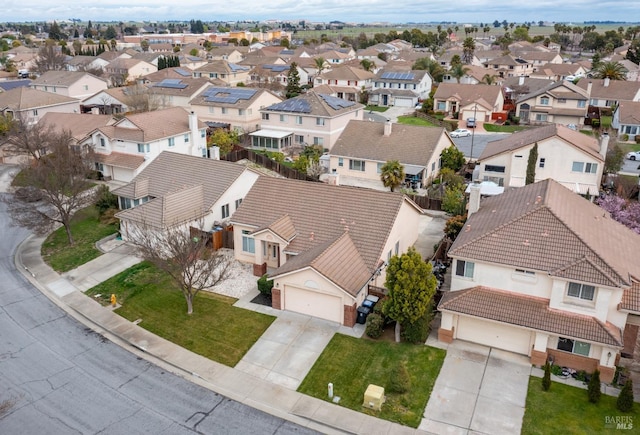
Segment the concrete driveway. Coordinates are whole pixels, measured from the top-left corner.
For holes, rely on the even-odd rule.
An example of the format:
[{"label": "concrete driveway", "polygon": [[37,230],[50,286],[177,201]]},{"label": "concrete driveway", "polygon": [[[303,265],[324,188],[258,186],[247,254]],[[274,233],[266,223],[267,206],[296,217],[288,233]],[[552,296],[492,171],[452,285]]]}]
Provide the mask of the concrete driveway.
[{"label": "concrete driveway", "polygon": [[281,311],[277,318],[235,367],[244,372],[266,380],[292,390],[296,390],[332,337],[341,328],[340,324],[289,312]]},{"label": "concrete driveway", "polygon": [[531,367],[527,357],[458,340],[448,346],[447,355],[429,400],[419,429],[438,434],[466,434],[472,432],[498,434],[513,434],[521,432]]}]

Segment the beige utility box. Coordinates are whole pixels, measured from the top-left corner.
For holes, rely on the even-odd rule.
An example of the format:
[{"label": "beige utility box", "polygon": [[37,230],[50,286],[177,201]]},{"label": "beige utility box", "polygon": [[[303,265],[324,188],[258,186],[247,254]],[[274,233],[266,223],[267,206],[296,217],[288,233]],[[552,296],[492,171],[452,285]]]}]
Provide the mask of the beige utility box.
[{"label": "beige utility box", "polygon": [[367,408],[375,410],[380,411],[383,404],[385,400],[384,391],[384,387],[377,386],[370,383],[364,395],[364,401],[363,406]]}]

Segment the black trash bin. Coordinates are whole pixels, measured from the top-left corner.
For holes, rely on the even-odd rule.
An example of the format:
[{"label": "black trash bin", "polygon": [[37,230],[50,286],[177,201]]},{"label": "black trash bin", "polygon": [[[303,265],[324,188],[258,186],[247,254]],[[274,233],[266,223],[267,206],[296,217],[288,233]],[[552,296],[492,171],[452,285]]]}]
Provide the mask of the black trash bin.
[{"label": "black trash bin", "polygon": [[357,308],[357,323],[361,324],[365,324],[366,323],[366,319],[371,310],[369,307],[361,306]]}]

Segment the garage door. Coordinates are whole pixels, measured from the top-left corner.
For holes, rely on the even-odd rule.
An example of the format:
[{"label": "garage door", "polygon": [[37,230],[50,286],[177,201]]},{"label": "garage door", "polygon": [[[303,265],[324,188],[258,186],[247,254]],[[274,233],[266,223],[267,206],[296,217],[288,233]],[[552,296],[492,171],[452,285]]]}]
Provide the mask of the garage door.
[{"label": "garage door", "polygon": [[412,107],[414,106],[413,99],[409,98],[401,98],[397,97],[396,99],[395,97],[395,106],[400,107]]},{"label": "garage door", "polygon": [[532,332],[518,328],[500,324],[467,317],[460,317],[458,323],[456,338],[461,339],[521,354],[528,355],[530,350]]},{"label": "garage door", "polygon": [[342,302],[340,298],[316,292],[300,289],[301,288],[286,286],[284,293],[284,305],[283,309],[325,319],[328,320],[338,322],[342,324],[343,320],[343,311]]}]

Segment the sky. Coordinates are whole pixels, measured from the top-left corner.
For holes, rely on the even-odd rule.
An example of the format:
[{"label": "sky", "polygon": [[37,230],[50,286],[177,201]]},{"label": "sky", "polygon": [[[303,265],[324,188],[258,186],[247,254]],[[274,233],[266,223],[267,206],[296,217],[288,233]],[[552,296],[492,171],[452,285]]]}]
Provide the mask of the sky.
[{"label": "sky", "polygon": [[491,23],[495,20],[519,23],[527,21],[541,21],[576,23],[593,20],[600,21],[640,22],[640,0],[534,0],[516,1],[516,5],[503,6],[506,2],[491,0],[323,0],[250,0],[229,2],[193,0],[96,0],[92,1],[64,0],[45,1],[39,0],[3,0],[0,9],[0,22],[13,22],[65,20],[75,18],[85,21],[157,21],[198,19],[205,21],[265,20],[270,19],[319,21],[323,22],[336,21],[363,23],[386,22],[393,23],[424,22]]}]

